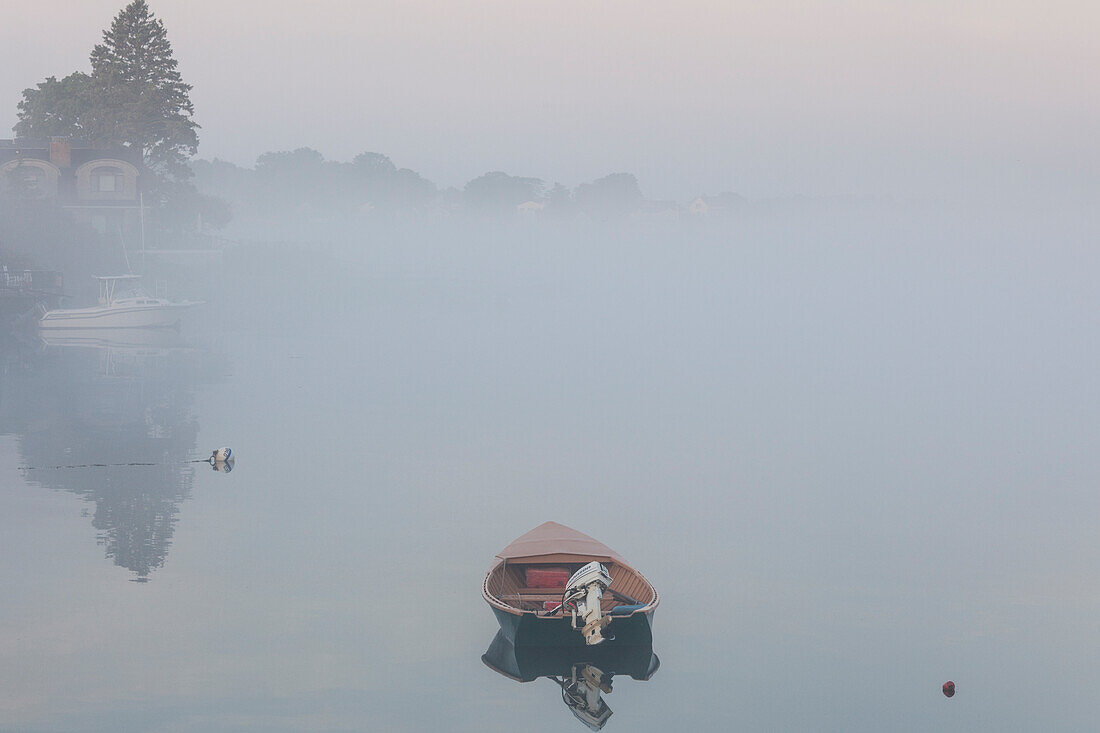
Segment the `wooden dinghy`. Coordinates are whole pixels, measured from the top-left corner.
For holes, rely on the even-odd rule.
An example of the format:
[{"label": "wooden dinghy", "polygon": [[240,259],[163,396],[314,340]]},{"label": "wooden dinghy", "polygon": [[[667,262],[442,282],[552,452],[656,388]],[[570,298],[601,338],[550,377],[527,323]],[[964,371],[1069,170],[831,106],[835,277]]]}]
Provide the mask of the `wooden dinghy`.
[{"label": "wooden dinghy", "polygon": [[652,617],[659,600],[658,593],[644,577],[615,552],[595,539],[555,522],[546,522],[518,538],[498,553],[483,582],[483,596],[492,609],[506,638],[516,646],[563,646],[594,645],[609,641],[616,645],[652,644]]}]

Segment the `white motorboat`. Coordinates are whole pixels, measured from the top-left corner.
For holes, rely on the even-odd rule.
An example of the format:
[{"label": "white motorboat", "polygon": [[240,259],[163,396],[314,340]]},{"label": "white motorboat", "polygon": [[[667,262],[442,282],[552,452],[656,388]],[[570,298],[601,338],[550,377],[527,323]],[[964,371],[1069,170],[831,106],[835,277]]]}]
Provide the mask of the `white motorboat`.
[{"label": "white motorboat", "polygon": [[135,282],[140,276],[125,275],[95,278],[99,281],[99,305],[90,307],[74,309],[58,309],[47,311],[38,322],[41,329],[136,328],[156,328],[171,327],[179,324],[181,311],[199,304],[191,301],[173,302],[163,298],[150,296],[139,288]]}]

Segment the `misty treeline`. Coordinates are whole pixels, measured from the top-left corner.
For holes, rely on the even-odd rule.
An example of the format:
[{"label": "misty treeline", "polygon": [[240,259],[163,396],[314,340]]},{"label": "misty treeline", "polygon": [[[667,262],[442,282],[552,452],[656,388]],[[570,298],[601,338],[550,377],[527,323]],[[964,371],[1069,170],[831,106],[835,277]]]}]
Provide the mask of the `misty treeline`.
[{"label": "misty treeline", "polygon": [[[35,139],[59,137],[85,141],[105,150],[122,149],[141,152],[142,168],[138,183],[148,217],[142,236],[183,246],[197,235],[223,229],[236,216],[249,221],[261,218],[274,223],[293,217],[298,222],[341,217],[375,217],[437,218],[458,215],[552,219],[585,217],[597,220],[611,220],[642,212],[677,215],[687,207],[676,202],[646,200],[634,175],[620,171],[573,187],[498,171],[484,173],[460,187],[442,187],[415,171],[399,167],[385,155],[367,151],[346,162],[326,160],[319,151],[308,148],[262,154],[251,169],[221,160],[196,160],[200,129],[190,97],[192,87],[181,79],[164,24],[153,14],[146,0],[133,0],[118,13],[89,55],[89,71],[76,71],[60,79],[52,77],[24,90],[18,109],[17,137]],[[0,249],[42,250],[42,241],[57,241],[70,249],[98,235],[73,223],[64,208],[48,201],[1,200]],[[727,210],[742,200],[731,193],[709,199]],[[44,222],[56,220],[69,226],[54,225],[48,232]]]},{"label": "misty treeline", "polygon": [[551,185],[539,178],[515,176],[499,171],[489,172],[467,182],[462,188],[442,188],[413,170],[397,167],[388,156],[373,152],[360,153],[349,162],[327,161],[320,152],[307,147],[292,151],[263,153],[251,169],[218,159],[193,161],[194,180],[201,192],[229,201],[235,214],[271,216],[314,214],[369,215],[389,213],[444,215],[461,212],[491,215],[536,214],[540,216],[568,216],[582,213],[595,218],[607,218],[636,212],[645,201],[634,174],[615,173],[570,189],[559,183]]}]

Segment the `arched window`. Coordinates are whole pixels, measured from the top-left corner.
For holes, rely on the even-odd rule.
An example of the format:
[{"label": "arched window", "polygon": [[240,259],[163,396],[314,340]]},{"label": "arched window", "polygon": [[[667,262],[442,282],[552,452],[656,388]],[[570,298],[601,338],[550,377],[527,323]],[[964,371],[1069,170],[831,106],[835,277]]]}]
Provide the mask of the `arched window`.
[{"label": "arched window", "polygon": [[0,167],[0,194],[13,195],[22,198],[41,198],[56,195],[57,189],[58,172],[55,166],[47,162],[35,159],[22,159],[9,162]]},{"label": "arched window", "polygon": [[100,193],[118,193],[123,191],[123,175],[121,169],[111,166],[100,166],[93,169],[91,173],[91,177],[92,191]]},{"label": "arched window", "polygon": [[132,164],[122,160],[107,158],[102,158],[86,162],[76,169],[76,192],[78,200],[131,200],[137,198],[136,188],[137,170]]},{"label": "arched window", "polygon": [[21,167],[13,170],[9,174],[12,180],[13,189],[28,196],[35,196],[44,194],[45,182],[45,172],[39,168],[31,167]]}]

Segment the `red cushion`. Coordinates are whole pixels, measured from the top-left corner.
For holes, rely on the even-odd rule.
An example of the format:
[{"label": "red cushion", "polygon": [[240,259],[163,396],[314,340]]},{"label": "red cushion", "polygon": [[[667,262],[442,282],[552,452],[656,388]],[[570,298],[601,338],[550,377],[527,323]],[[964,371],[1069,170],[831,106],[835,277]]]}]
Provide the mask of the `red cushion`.
[{"label": "red cushion", "polygon": [[548,612],[553,610],[561,605],[561,601],[544,601],[544,612]]},{"label": "red cushion", "polygon": [[571,574],[567,568],[561,567],[526,567],[525,572],[525,581],[528,588],[564,588]]}]

